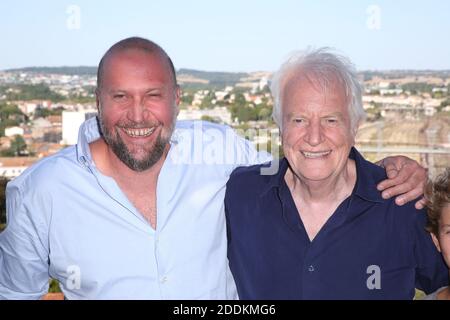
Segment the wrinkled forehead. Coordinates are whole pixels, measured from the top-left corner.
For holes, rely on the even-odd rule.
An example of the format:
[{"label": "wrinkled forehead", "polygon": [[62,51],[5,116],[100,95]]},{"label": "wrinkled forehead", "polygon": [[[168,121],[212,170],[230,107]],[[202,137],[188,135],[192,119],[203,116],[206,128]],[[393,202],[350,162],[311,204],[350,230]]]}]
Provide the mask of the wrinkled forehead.
[{"label": "wrinkled forehead", "polygon": [[297,68],[287,73],[281,81],[281,96],[282,100],[298,91],[308,88],[312,88],[319,93],[326,95],[334,94],[335,95],[341,95],[345,100],[347,104],[350,100],[350,95],[345,84],[345,80],[336,72],[332,70],[320,69],[313,69]]}]

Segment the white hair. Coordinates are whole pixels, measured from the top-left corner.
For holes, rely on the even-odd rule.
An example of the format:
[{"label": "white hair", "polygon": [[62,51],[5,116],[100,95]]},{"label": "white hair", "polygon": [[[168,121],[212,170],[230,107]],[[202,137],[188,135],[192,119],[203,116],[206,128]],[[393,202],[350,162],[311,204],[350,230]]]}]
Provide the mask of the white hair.
[{"label": "white hair", "polygon": [[362,86],[357,78],[356,69],[349,59],[341,55],[335,53],[329,48],[320,48],[315,50],[309,49],[305,51],[299,51],[295,52],[283,63],[278,71],[273,75],[271,83],[271,90],[274,101],[273,113],[272,115],[274,120],[281,129],[282,125],[282,115],[283,91],[289,81],[299,75],[303,75],[317,83],[323,88],[327,89],[337,80],[343,85],[348,103],[348,109],[350,118],[351,130],[355,135],[358,125],[365,119],[366,114],[363,108],[362,101]]}]

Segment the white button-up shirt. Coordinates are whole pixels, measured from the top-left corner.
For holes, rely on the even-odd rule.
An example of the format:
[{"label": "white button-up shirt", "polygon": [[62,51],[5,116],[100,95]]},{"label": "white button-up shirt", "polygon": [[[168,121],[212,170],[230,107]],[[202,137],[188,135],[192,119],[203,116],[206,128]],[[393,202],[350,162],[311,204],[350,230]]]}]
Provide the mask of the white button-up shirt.
[{"label": "white button-up shirt", "polygon": [[157,209],[158,223],[155,231],[131,203],[112,178],[104,175],[97,169],[90,154],[89,143],[99,138],[97,119],[93,117],[81,126],[77,144],[39,162],[7,185],[7,228],[0,235],[0,298],[13,299],[36,299],[48,292],[48,277],[57,278],[67,299],[236,299],[235,285],[228,268],[224,203],[225,185],[232,170],[238,166],[269,160],[266,156],[258,154],[249,142],[239,137],[228,127],[202,122],[179,122],[172,138],[170,151],[159,175],[157,187]]}]

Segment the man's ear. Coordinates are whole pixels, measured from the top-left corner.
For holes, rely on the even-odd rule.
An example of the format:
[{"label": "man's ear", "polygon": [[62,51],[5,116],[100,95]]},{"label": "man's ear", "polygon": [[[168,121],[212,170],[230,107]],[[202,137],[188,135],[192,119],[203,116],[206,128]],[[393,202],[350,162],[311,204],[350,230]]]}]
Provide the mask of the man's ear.
[{"label": "man's ear", "polygon": [[437,238],[434,234],[435,233],[431,233],[432,239],[434,244],[439,252],[441,252],[440,243],[439,245],[439,240]]}]

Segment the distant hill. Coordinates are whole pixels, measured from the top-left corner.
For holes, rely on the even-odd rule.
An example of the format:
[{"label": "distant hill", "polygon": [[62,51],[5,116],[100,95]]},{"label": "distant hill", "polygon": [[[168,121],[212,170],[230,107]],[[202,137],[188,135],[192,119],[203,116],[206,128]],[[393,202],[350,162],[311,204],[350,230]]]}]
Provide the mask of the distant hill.
[{"label": "distant hill", "polygon": [[28,72],[37,73],[52,74],[75,75],[90,75],[95,76],[97,72],[97,67],[87,66],[62,66],[60,67],[30,67],[15,69],[9,69],[4,71],[9,72]]},{"label": "distant hill", "polygon": [[[195,90],[204,89],[216,89],[223,88],[227,86],[234,86],[240,82],[253,81],[257,80],[260,76],[258,72],[249,73],[241,72],[227,72],[205,71],[192,69],[182,68],[177,71],[177,78],[183,89],[191,89]],[[384,71],[370,70],[362,70],[358,72],[364,81],[368,81],[376,77],[381,77],[387,79],[394,79],[410,77],[421,77],[432,76],[444,79],[450,78],[450,70],[388,70]],[[91,66],[62,66],[60,67],[32,67],[4,70],[7,72],[26,72],[43,74],[82,75],[96,76],[97,71],[97,67]],[[414,82],[413,78],[410,82]]]},{"label": "distant hill", "polygon": [[382,77],[386,79],[391,79],[411,77],[439,77],[444,79],[450,77],[450,70],[391,70],[379,71],[366,70],[357,72],[363,76],[365,80],[369,80],[375,77]]},{"label": "distant hill", "polygon": [[[242,78],[247,77],[253,73],[235,72],[202,71],[193,69],[182,68],[177,71],[177,75],[185,75],[195,78],[207,80],[210,83],[236,83]],[[3,70],[6,72],[26,72],[54,74],[79,75],[91,75],[95,76],[97,72],[97,66],[61,66],[59,67],[29,67]],[[359,70],[358,73],[364,75],[365,77],[382,76],[389,78],[412,76],[427,76],[450,77],[450,70]]]},{"label": "distant hill", "polygon": [[203,79],[208,81],[210,85],[233,85],[238,82],[241,78],[249,76],[249,73],[220,72],[216,72],[202,71],[190,69],[184,69],[182,68],[177,71],[178,76],[186,75],[191,76],[195,78]]},{"label": "distant hill", "polygon": [[[249,75],[248,73],[219,72],[202,71],[190,69],[179,69],[176,74],[185,78],[192,78],[204,80],[210,85],[216,86],[233,85],[238,82],[240,79]],[[97,67],[89,66],[63,66],[59,67],[30,67],[5,70],[7,72],[25,72],[47,74],[81,75],[90,75],[95,76],[97,72]]]},{"label": "distant hill", "polygon": [[179,82],[183,89],[190,89],[194,90],[207,89],[218,89],[223,88],[227,86],[233,86],[240,81],[240,79],[248,76],[248,73],[220,72],[203,71],[191,69],[184,69],[182,68],[177,71],[177,77]]}]

